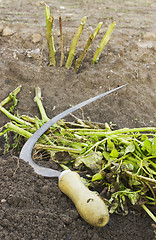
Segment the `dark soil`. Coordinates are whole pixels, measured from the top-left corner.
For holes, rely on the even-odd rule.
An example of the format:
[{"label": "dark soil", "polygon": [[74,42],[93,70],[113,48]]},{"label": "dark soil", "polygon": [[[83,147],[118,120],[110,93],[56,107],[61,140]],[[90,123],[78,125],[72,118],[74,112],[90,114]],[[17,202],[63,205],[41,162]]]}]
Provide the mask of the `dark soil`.
[{"label": "dark soil", "polygon": [[[69,1],[71,0],[45,1],[50,7],[55,19],[54,24],[54,38],[57,52],[56,57],[57,67],[48,67],[48,52],[46,42],[46,34],[45,17],[43,1],[1,0],[0,5],[1,12],[0,39],[0,54],[1,58],[0,65],[1,72],[0,85],[0,102],[18,86],[22,84],[22,90],[18,96],[20,100],[17,108],[19,113],[39,116],[38,108],[33,100],[35,87],[39,86],[42,90],[43,102],[49,117],[53,117],[70,106],[125,83],[130,83],[125,88],[83,108],[85,120],[89,117],[92,121],[115,123],[117,128],[130,127],[154,126],[156,121],[156,80],[156,29],[155,20],[156,5],[155,0],[105,1],[99,0],[95,1],[91,0]],[[141,210],[131,209],[127,217],[114,214],[110,216],[110,223],[103,228],[96,228],[89,225],[80,218],[72,202],[59,190],[57,180],[47,179],[36,175],[30,166],[21,161],[14,152],[4,155],[4,140],[1,136],[0,144],[0,239],[11,240],[25,240],[31,239],[35,240],[50,239],[73,240],[94,239],[99,240],[103,239],[138,240],[154,240],[154,233],[155,225],[147,214]],[[62,16],[65,52],[66,57],[69,50],[72,38],[83,16],[88,16],[87,22],[77,47],[76,57],[80,54],[90,34],[101,20],[105,22],[80,69],[78,75],[72,69],[68,70],[64,67],[60,68],[59,26],[58,19],[60,14]],[[91,59],[99,42],[102,38],[108,25],[112,22],[114,18],[116,22],[116,27],[109,42],[101,55],[99,63],[95,65],[91,65]],[[0,128],[8,121],[7,117],[0,113]],[[8,26],[14,33],[10,36],[4,36],[4,30]],[[37,42],[32,41],[35,33],[39,33],[41,39]],[[82,118],[82,111],[78,110],[75,115]],[[50,161],[49,166],[56,168],[55,164]]]}]

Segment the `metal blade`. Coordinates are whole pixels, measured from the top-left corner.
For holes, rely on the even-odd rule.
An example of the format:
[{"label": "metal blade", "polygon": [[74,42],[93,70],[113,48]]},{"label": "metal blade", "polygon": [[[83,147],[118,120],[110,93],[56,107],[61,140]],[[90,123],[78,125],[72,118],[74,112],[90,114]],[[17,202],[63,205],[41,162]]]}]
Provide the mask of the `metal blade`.
[{"label": "metal blade", "polygon": [[75,111],[80,108],[84,107],[84,106],[101,98],[122,88],[129,84],[126,84],[106,92],[94,97],[89,99],[74,106],[70,108],[59,114],[50,120],[46,123],[31,136],[24,145],[20,153],[20,158],[29,163],[29,165],[33,167],[34,171],[38,174],[47,177],[57,177],[61,174],[60,173],[59,171],[44,167],[40,166],[33,162],[32,157],[32,150],[35,144],[42,134],[46,132],[51,126],[57,122],[71,113]]}]

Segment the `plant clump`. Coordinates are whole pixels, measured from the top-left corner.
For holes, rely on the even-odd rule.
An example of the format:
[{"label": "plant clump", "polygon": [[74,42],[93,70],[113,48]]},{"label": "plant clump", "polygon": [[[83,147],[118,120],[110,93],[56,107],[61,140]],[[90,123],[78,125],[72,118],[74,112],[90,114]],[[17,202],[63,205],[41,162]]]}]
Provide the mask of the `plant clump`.
[{"label": "plant clump", "polygon": [[[100,194],[108,204],[110,213],[116,212],[122,214],[127,214],[129,209],[129,203],[135,206],[141,206],[156,223],[156,218],[153,213],[156,209],[156,127],[130,128],[126,128],[113,130],[110,124],[106,124],[96,123],[79,119],[73,115],[75,122],[69,122],[62,120],[53,125],[38,141],[34,147],[34,157],[39,153],[43,154],[43,160],[45,151],[48,155],[50,160],[57,162],[63,169],[72,169],[83,175],[83,183],[92,189],[98,190]],[[8,143],[8,133],[13,132],[15,136],[13,140],[13,148],[21,147],[19,142],[23,137],[25,141],[39,128],[46,122],[49,121],[41,100],[41,88],[35,88],[35,96],[34,100],[37,104],[41,114],[41,118],[15,114],[15,108],[18,102],[16,96],[20,90],[21,85],[0,103],[0,110],[11,120],[0,130],[0,136],[3,135]],[[4,106],[9,103],[11,103],[10,110]],[[58,154],[64,156],[58,158]]]},{"label": "plant clump", "polygon": [[[54,18],[50,12],[50,8],[46,3],[45,5],[46,22],[47,28],[47,42],[49,53],[49,66],[56,66],[55,54],[56,52],[54,43],[53,30],[53,22]],[[86,16],[81,19],[81,22],[73,38],[70,49],[65,66],[68,69],[70,69],[73,63],[76,47],[87,20]],[[79,72],[79,68],[87,54],[89,49],[100,29],[103,23],[104,22],[99,22],[95,30],[90,36],[82,52],[76,61],[74,65],[74,68],[75,72]],[[92,59],[92,64],[98,63],[101,54],[104,48],[108,42],[115,26],[115,22],[112,22],[108,27],[107,31],[96,50]],[[63,65],[64,57],[63,33],[62,26],[62,20],[61,16],[59,16],[60,34],[60,44],[61,54],[60,67],[64,66]]]}]

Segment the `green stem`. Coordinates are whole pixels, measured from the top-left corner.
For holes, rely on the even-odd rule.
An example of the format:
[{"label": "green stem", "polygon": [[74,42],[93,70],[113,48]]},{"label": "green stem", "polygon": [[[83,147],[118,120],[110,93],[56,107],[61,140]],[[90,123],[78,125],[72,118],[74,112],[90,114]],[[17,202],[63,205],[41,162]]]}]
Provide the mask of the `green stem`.
[{"label": "green stem", "polygon": [[21,85],[17,87],[14,91],[10,93],[8,97],[3,100],[0,104],[0,107],[4,106],[6,104],[11,100],[12,100],[12,96],[13,96],[17,97],[15,96],[20,92],[21,88]]},{"label": "green stem", "polygon": [[97,26],[96,30],[95,30],[89,38],[85,47],[78,59],[76,61],[74,69],[76,73],[78,71],[80,66],[82,62],[86,56],[89,49],[96,36],[100,29],[103,23],[104,22],[100,22]]},{"label": "green stem", "polygon": [[37,104],[41,115],[42,119],[44,122],[47,122],[51,119],[48,118],[42,103],[41,98],[42,100],[41,93],[41,89],[38,87],[36,87],[35,90],[35,96],[34,100]]},{"label": "green stem", "polygon": [[111,136],[112,135],[121,134],[121,138],[122,136],[122,134],[127,133],[131,133],[148,132],[156,132],[156,128],[154,127],[144,127],[142,128],[131,128],[133,129],[125,128],[121,129],[112,131],[101,130],[100,128],[100,130],[86,129],[69,129],[69,131],[75,131],[80,134],[85,135],[95,135],[99,137]]},{"label": "green stem", "polygon": [[47,43],[49,51],[49,58],[50,64],[48,65],[53,66],[57,65],[56,64],[55,57],[55,48],[54,43],[53,32],[52,28],[53,30],[53,19],[54,19],[52,15],[50,15],[50,8],[49,6],[45,4],[45,12],[46,16],[47,32]]},{"label": "green stem", "polygon": [[17,122],[21,124],[27,125],[30,126],[32,125],[30,123],[23,120],[17,117],[12,114],[7,110],[3,107],[0,106],[0,111],[2,111],[8,118]]},{"label": "green stem", "polygon": [[96,50],[92,60],[92,64],[93,64],[97,63],[101,54],[103,50],[110,38],[112,32],[115,26],[115,22],[114,22],[110,24],[107,29],[106,33],[103,38]]},{"label": "green stem", "polygon": [[70,50],[66,64],[66,68],[69,69],[70,69],[70,68],[72,64],[73,59],[76,47],[81,34],[86,22],[87,18],[88,17],[84,17],[81,21],[80,25],[79,26],[75,35],[71,44]]},{"label": "green stem", "polygon": [[128,175],[128,176],[139,179],[140,181],[147,182],[153,184],[155,184],[156,186],[156,180],[151,178],[146,177],[139,175],[134,174],[126,170],[123,171]]},{"label": "green stem", "polygon": [[144,205],[142,205],[142,207],[153,220],[156,224],[156,218],[152,212]]},{"label": "green stem", "polygon": [[36,144],[35,147],[35,149],[40,150],[44,150],[42,149],[46,150],[59,151],[65,151],[75,153],[80,154],[81,151],[78,149],[71,148],[67,147],[60,146],[56,146],[41,144]]},{"label": "green stem", "polygon": [[33,135],[32,134],[25,130],[17,126],[12,123],[8,123],[4,126],[6,127],[8,131],[13,131],[19,134],[20,135],[21,135],[28,139],[29,138]]},{"label": "green stem", "polygon": [[62,24],[62,20],[60,15],[59,17],[59,21],[60,29],[60,44],[61,54],[60,67],[62,67],[64,60],[64,53],[63,40]]}]

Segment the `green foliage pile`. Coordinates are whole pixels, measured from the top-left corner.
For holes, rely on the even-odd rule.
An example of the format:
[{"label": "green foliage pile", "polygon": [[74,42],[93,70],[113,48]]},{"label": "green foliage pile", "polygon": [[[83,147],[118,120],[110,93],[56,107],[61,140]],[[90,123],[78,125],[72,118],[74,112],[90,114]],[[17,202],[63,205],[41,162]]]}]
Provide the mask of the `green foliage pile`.
[{"label": "green foliage pile", "polygon": [[[57,162],[64,169],[70,168],[82,174],[83,172],[83,181],[89,188],[98,190],[108,199],[104,199],[108,204],[110,213],[117,212],[115,213],[127,214],[129,203],[136,206],[142,206],[155,222],[156,218],[152,212],[156,210],[156,127],[132,128],[126,128],[114,130],[107,124],[99,124],[79,119],[75,117],[76,122],[68,122],[62,120],[55,124],[39,139],[34,148],[36,153],[46,151],[52,160]],[[17,105],[16,95],[20,90],[19,86],[16,90],[0,103],[0,110],[11,119],[1,130],[0,135],[5,137],[8,143],[8,132],[13,131],[15,134],[14,143],[14,147],[20,147],[20,137],[26,140],[40,127],[50,119],[47,116],[41,101],[41,92],[39,88],[36,88],[36,95],[34,99],[38,106],[41,114],[41,120],[37,117],[21,116],[11,113]],[[9,111],[3,106],[9,102],[13,102]],[[66,158],[57,159],[57,153],[62,153]]]}]

